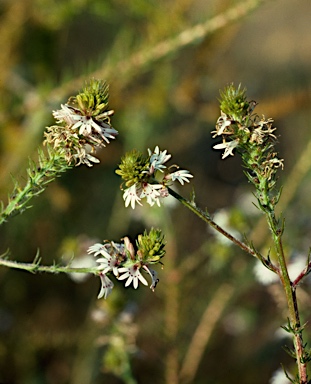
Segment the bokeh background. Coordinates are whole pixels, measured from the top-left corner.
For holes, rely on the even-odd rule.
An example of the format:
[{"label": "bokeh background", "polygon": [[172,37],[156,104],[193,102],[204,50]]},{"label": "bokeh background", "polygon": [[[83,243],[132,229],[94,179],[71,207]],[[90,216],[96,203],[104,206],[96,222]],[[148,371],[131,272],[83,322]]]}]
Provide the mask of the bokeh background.
[{"label": "bokeh background", "polygon": [[[310,1],[140,0],[14,0],[1,0],[0,5],[0,195],[5,204],[13,186],[12,175],[23,183],[29,157],[35,160],[37,147],[42,145],[44,127],[53,124],[51,112],[80,90],[90,77],[105,79],[110,85],[110,107],[115,110],[112,122],[120,137],[98,154],[102,163],[92,168],[77,167],[52,183],[42,195],[32,201],[32,208],[4,224],[0,230],[0,252],[19,262],[32,262],[39,249],[42,264],[75,262],[82,265],[87,247],[95,241],[107,239],[117,241],[127,234],[133,239],[146,228],[160,227],[166,235],[167,249],[163,269],[158,268],[160,282],[155,293],[142,286],[136,290],[117,284],[108,300],[97,300],[100,282],[94,275],[82,282],[66,275],[32,274],[0,267],[0,384],[7,384],[117,384],[126,383],[179,384],[268,383],[283,363],[290,373],[295,371],[294,363],[281,347],[292,344],[279,329],[286,323],[287,312],[279,284],[263,284],[264,271],[255,269],[256,260],[222,240],[182,206],[172,202],[160,208],[125,209],[120,188],[121,181],[114,172],[123,153],[134,148],[146,153],[156,145],[172,154],[172,161],[196,175],[190,184],[177,190],[188,198],[194,187],[197,204],[213,213],[216,220],[235,234],[245,234],[266,252],[270,243],[267,229],[253,205],[252,189],[247,183],[237,155],[221,161],[221,152],[211,149],[216,142],[210,134],[219,115],[218,102],[219,90],[232,82],[247,87],[249,98],[259,102],[257,113],[274,118],[278,128],[280,157],[285,159],[285,170],[280,172],[280,184],[284,185],[280,208],[286,218],[285,247],[290,262],[305,262],[310,244],[310,200],[311,46]],[[304,323],[310,320],[310,287],[307,281],[299,289],[299,302]],[[306,341],[310,340],[310,326],[306,325]]]}]

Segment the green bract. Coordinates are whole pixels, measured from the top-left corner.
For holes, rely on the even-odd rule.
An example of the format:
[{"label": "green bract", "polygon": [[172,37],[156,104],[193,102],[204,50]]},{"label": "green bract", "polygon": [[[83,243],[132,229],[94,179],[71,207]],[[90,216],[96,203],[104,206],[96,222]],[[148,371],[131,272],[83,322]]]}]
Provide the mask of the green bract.
[{"label": "green bract", "polygon": [[136,243],[138,250],[137,254],[138,254],[143,262],[149,263],[158,263],[165,254],[165,250],[164,249],[165,245],[164,236],[161,231],[162,230],[156,229],[151,229],[148,235],[146,230],[143,235],[139,235]]},{"label": "green bract", "polygon": [[83,90],[77,96],[70,98],[70,104],[74,107],[79,109],[83,115],[95,117],[102,114],[107,111],[108,107],[109,91],[109,87],[107,83],[103,81],[93,79],[87,84]]},{"label": "green bract", "polygon": [[142,153],[134,149],[130,152],[128,152],[121,158],[121,162],[118,169],[115,171],[125,182],[126,187],[129,187],[133,185],[138,182],[141,182],[144,178],[146,174],[142,173],[148,171],[149,165],[149,157],[144,157]]},{"label": "green bract", "polygon": [[241,85],[236,89],[232,83],[222,91],[219,92],[221,97],[220,102],[220,109],[227,115],[234,120],[241,122],[245,116],[248,112],[249,108],[249,104],[246,98],[246,89],[241,89]]}]

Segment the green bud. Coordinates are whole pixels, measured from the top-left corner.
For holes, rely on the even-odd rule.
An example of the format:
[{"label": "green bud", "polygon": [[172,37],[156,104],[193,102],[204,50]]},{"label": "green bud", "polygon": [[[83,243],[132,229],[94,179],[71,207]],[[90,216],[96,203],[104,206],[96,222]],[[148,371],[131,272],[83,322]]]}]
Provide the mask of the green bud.
[{"label": "green bud", "polygon": [[108,110],[109,88],[106,82],[99,80],[92,79],[85,87],[77,96],[71,98],[69,104],[76,108],[80,110],[83,115],[95,117],[103,113]]},{"label": "green bud", "polygon": [[123,158],[121,158],[121,162],[118,169],[115,171],[125,182],[126,187],[130,187],[134,184],[141,181],[144,177],[143,171],[148,171],[149,165],[149,157],[144,157],[142,153],[134,149],[130,152],[127,152]]},{"label": "green bud", "polygon": [[249,115],[249,104],[246,97],[246,89],[241,89],[241,85],[236,89],[233,84],[228,86],[222,91],[220,91],[220,110],[224,113],[230,118],[236,121],[241,122],[244,120],[245,116]]},{"label": "green bud", "polygon": [[139,235],[136,243],[138,250],[137,254],[138,254],[143,262],[148,263],[158,263],[165,254],[165,250],[164,249],[165,245],[164,236],[161,231],[162,230],[152,228],[148,234],[146,230],[143,235]]}]

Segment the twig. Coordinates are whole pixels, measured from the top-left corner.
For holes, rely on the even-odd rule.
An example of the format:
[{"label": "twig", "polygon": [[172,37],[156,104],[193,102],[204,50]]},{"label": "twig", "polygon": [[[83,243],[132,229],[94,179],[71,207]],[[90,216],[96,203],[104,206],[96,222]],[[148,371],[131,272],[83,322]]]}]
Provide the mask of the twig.
[{"label": "twig", "polygon": [[58,273],[90,273],[97,274],[99,270],[95,267],[91,268],[73,268],[69,266],[62,266],[55,264],[56,265],[46,266],[40,265],[36,260],[32,263],[23,263],[6,259],[0,258],[0,266],[27,271],[33,273],[39,273],[41,272],[57,274]]}]

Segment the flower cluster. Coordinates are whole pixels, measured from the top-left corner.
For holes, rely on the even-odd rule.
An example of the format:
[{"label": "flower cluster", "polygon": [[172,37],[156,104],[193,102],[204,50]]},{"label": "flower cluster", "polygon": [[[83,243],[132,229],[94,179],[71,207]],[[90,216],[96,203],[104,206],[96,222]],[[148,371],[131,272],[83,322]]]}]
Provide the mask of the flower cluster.
[{"label": "flower cluster", "polygon": [[110,117],[115,112],[108,109],[108,97],[109,99],[108,85],[103,81],[92,80],[78,95],[69,99],[67,104],[61,105],[62,109],[52,112],[57,124],[46,128],[45,136],[45,143],[62,153],[68,164],[73,164],[78,165],[83,164],[90,166],[100,161],[92,155],[99,148],[104,147],[110,142],[109,140],[114,139],[118,133],[110,124]]},{"label": "flower cluster", "polygon": [[150,287],[153,292],[159,280],[155,271],[149,267],[150,264],[161,263],[161,259],[165,254],[164,246],[165,246],[164,238],[160,230],[152,229],[148,234],[145,230],[144,234],[138,236],[136,243],[136,251],[134,246],[130,241],[128,237],[124,238],[122,243],[107,242],[103,244],[97,243],[88,248],[88,253],[100,258],[95,259],[98,264],[99,275],[101,280],[101,289],[98,298],[104,297],[106,299],[111,292],[114,286],[113,281],[106,275],[112,273],[119,280],[125,280],[126,287],[132,284],[136,290],[140,281],[143,285],[148,285],[147,281],[141,272],[147,272],[151,277],[152,282]]},{"label": "flower cluster", "polygon": [[180,170],[178,166],[174,165],[168,168],[165,164],[171,157],[167,150],[161,151],[157,145],[153,152],[148,148],[148,156],[144,157],[141,153],[135,150],[128,153],[123,157],[116,173],[123,178],[125,187],[123,197],[126,207],[130,205],[134,209],[136,203],[140,205],[143,198],[146,198],[148,204],[152,206],[156,203],[159,207],[161,202],[161,198],[166,198],[169,194],[168,187],[172,182],[177,181],[182,185],[193,177],[188,170]]},{"label": "flower cluster", "polygon": [[221,94],[220,106],[221,114],[216,123],[216,130],[212,132],[214,137],[222,136],[222,143],[214,145],[214,149],[225,149],[221,159],[224,159],[230,155],[234,155],[234,149],[241,155],[248,179],[255,185],[257,192],[257,197],[260,205],[264,207],[269,205],[270,210],[277,202],[279,195],[272,199],[268,195],[272,190],[276,183],[276,173],[279,168],[283,168],[283,160],[278,158],[278,155],[274,148],[276,141],[275,133],[276,129],[271,118],[260,117],[252,113],[257,103],[253,101],[247,101],[246,96],[246,89],[242,90],[239,86],[236,90],[233,85],[229,85]]}]

